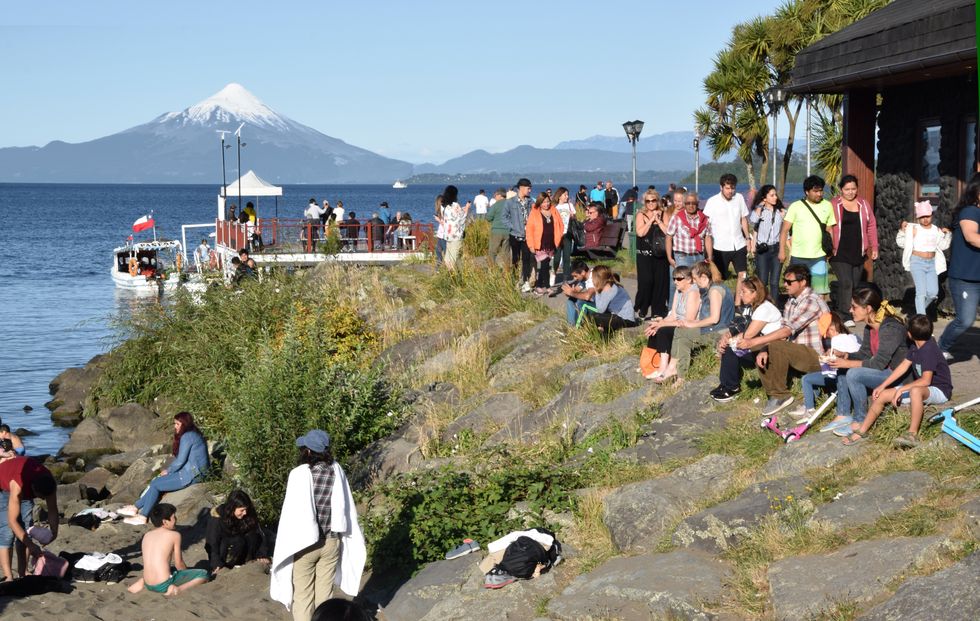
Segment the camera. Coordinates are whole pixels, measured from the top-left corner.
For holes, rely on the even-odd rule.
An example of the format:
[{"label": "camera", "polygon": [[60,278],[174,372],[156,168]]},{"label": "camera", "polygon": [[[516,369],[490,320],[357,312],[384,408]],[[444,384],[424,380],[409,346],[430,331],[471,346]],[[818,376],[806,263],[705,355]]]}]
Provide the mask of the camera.
[{"label": "camera", "polygon": [[755,250],[756,254],[763,254],[767,253],[770,249],[769,244],[765,243],[757,243]]}]

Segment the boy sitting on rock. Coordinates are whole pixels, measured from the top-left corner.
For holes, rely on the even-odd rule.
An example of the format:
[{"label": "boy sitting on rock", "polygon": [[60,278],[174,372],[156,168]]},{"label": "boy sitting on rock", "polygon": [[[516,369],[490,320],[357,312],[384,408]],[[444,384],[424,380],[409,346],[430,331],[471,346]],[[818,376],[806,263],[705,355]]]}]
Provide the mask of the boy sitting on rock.
[{"label": "boy sitting on rock", "polygon": [[[927,315],[919,314],[911,317],[908,322],[908,335],[912,342],[905,359],[895,369],[872,393],[873,403],[861,427],[844,440],[845,445],[854,444],[864,439],[871,426],[889,403],[896,406],[907,399],[910,404],[911,418],[909,430],[894,440],[896,448],[913,448],[919,444],[918,434],[922,419],[925,405],[939,405],[947,402],[953,391],[950,369],[936,341],[932,338],[933,324]],[[910,383],[889,388],[891,384],[901,379],[911,368],[915,379]]]},{"label": "boy sitting on rock", "polygon": [[[143,576],[128,588],[129,592],[136,594],[145,587],[148,591],[174,596],[185,590],[208,581],[208,571],[201,569],[187,569],[181,554],[181,535],[175,530],[176,522],[176,507],[167,503],[159,503],[151,510],[149,518],[155,528],[144,535],[141,547],[144,567]],[[171,572],[171,559],[176,570]]]}]

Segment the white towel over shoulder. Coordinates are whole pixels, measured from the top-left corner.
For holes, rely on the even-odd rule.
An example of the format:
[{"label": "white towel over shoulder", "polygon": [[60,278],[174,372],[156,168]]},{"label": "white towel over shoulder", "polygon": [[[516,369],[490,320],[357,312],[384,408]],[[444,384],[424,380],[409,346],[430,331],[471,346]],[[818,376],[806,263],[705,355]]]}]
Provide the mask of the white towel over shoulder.
[{"label": "white towel over shoulder", "polygon": [[[293,597],[292,572],[294,555],[317,542],[319,534],[313,497],[313,479],[309,466],[303,465],[293,469],[289,475],[278,527],[276,545],[273,556],[270,586],[270,595],[273,600],[283,603],[287,609],[291,609]],[[345,474],[340,466],[334,462],[334,488],[331,499],[331,530],[341,534],[341,556],[334,582],[348,595],[354,596],[359,592],[360,580],[366,560],[366,547],[358,522],[356,509]]]}]

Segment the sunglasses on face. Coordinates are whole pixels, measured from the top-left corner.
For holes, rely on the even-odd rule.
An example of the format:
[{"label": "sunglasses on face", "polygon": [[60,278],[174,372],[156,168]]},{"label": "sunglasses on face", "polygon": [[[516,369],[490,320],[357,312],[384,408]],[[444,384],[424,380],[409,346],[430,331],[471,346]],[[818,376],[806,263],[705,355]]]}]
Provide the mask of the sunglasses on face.
[{"label": "sunglasses on face", "polygon": [[687,280],[687,278],[685,277],[674,277],[673,280],[678,282]]},{"label": "sunglasses on face", "polygon": [[784,278],[783,281],[784,283],[788,285],[793,283],[798,282],[798,279],[788,279]]},{"label": "sunglasses on face", "polygon": [[696,201],[685,201],[684,204],[687,205],[698,205],[698,202]]}]

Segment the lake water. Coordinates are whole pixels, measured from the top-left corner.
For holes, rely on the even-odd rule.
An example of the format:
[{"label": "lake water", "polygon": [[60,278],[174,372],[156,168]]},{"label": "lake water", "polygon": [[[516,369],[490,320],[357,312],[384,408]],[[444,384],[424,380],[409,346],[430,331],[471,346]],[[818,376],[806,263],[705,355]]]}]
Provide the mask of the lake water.
[{"label": "lake water", "polygon": [[[95,355],[109,350],[118,338],[112,327],[112,320],[140,305],[157,303],[154,299],[135,297],[116,290],[109,274],[113,248],[124,243],[136,219],[152,211],[157,222],[157,236],[180,239],[180,225],[212,222],[216,214],[217,185],[66,185],[0,184],[0,403],[0,418],[13,429],[24,427],[39,435],[25,438],[29,454],[56,453],[67,439],[68,430],[52,426],[45,402],[49,400],[48,385],[51,379],[67,367],[81,366]],[[301,217],[310,198],[344,201],[345,209],[368,217],[381,201],[388,201],[391,211],[409,211],[415,221],[431,222],[433,199],[443,186],[413,186],[398,191],[386,186],[284,186],[278,205],[273,198],[262,198],[258,203],[259,217]],[[477,194],[478,186],[460,185],[460,196],[466,200]],[[193,248],[202,235],[200,231],[189,231],[187,244]],[[801,191],[795,186],[786,192],[794,199]],[[24,413],[24,405],[32,406],[33,412]]]}]

